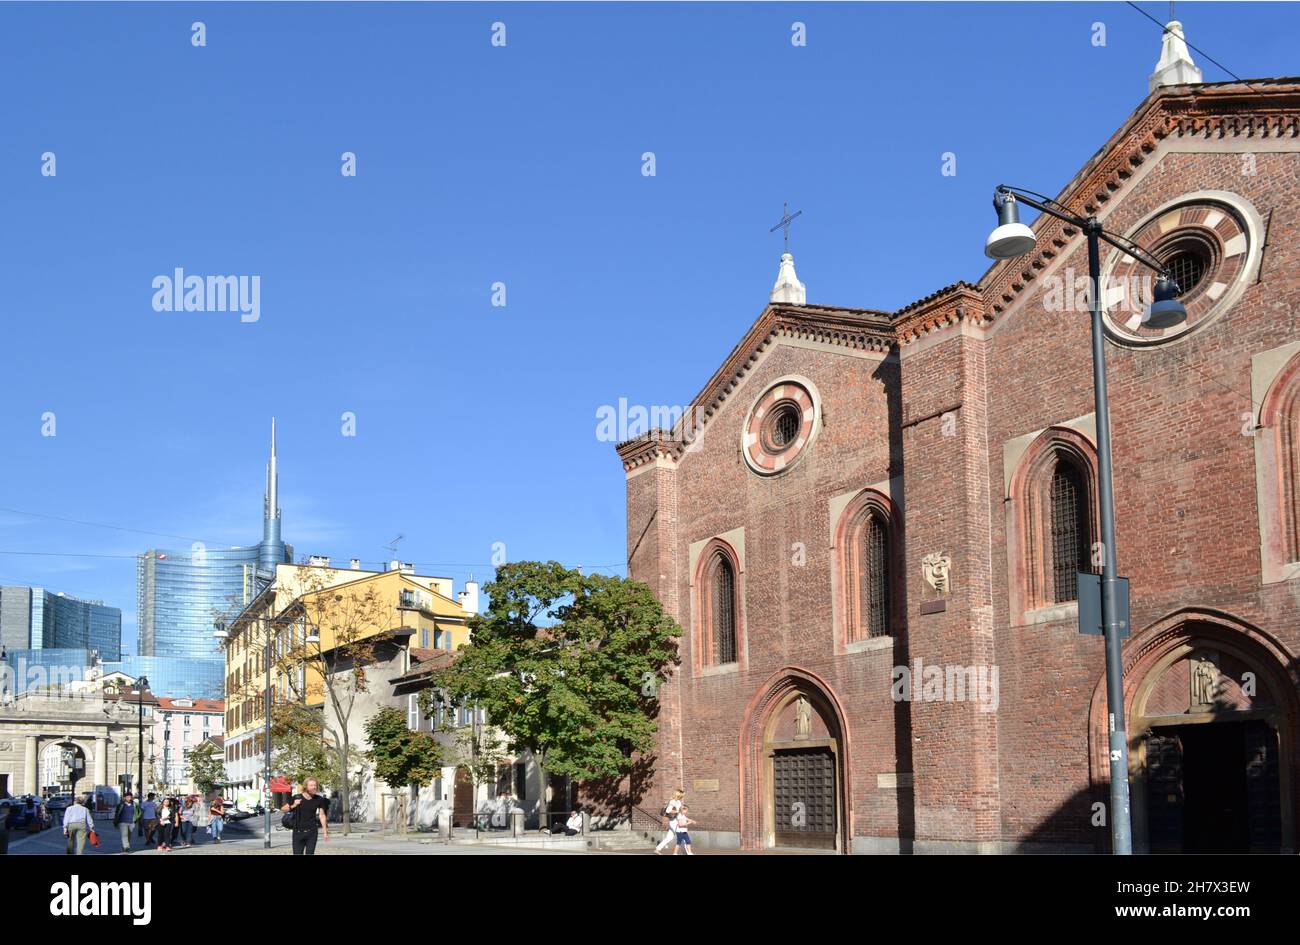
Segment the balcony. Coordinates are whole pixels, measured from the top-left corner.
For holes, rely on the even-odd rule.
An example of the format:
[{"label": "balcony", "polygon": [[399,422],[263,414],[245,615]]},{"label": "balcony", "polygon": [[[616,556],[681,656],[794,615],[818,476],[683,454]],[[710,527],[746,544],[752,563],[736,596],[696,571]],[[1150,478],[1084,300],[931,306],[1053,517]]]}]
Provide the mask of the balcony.
[{"label": "balcony", "polygon": [[404,589],[399,592],[398,610],[413,610],[433,614],[433,596],[427,592]]}]

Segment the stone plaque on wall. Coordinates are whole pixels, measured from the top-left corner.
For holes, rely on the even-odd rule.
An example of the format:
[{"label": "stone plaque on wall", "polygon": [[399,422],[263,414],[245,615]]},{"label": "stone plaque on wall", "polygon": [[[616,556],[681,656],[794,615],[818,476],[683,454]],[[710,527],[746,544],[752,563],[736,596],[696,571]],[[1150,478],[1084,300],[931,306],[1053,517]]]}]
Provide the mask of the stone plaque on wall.
[{"label": "stone plaque on wall", "polygon": [[693,787],[694,791],[703,793],[706,792],[716,792],[720,790],[720,783],[718,779],[696,779],[693,783]]}]

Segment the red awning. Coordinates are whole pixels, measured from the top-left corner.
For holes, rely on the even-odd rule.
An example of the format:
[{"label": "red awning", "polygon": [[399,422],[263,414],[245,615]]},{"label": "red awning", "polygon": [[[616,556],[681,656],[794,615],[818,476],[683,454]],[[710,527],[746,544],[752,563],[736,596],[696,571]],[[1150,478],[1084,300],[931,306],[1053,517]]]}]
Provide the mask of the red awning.
[{"label": "red awning", "polygon": [[273,777],[269,783],[271,792],[276,793],[292,793],[293,787],[292,782],[286,778],[280,777]]}]

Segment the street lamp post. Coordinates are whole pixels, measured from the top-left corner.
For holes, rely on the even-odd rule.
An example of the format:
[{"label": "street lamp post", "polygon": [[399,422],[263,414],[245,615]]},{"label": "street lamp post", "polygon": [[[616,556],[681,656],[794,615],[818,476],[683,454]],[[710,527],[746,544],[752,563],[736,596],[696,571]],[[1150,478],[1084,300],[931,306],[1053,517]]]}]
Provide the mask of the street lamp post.
[{"label": "street lamp post", "polygon": [[[274,637],[271,621],[261,618],[244,618],[250,625],[255,623],[261,628],[263,639],[264,689],[264,772],[263,797],[264,818],[264,848],[269,850],[271,846],[271,718],[272,708],[271,667]],[[218,622],[213,636],[219,640],[226,641],[231,637],[224,622]],[[318,642],[318,638],[313,634],[306,637],[305,643]]]},{"label": "street lamp post", "polygon": [[139,782],[135,789],[138,794],[143,795],[144,791],[144,762],[143,729],[143,698],[144,692],[149,683],[147,676],[141,676],[136,681],[138,700],[138,768]]},{"label": "street lamp post", "polygon": [[1091,336],[1098,458],[1099,506],[1102,574],[1100,578],[1101,610],[1104,636],[1108,716],[1112,852],[1118,855],[1132,854],[1127,736],[1122,687],[1121,634],[1127,623],[1127,615],[1120,616],[1115,535],[1113,473],[1109,424],[1102,295],[1100,284],[1100,244],[1103,240],[1158,274],[1151,304],[1142,320],[1149,327],[1168,327],[1185,321],[1188,313],[1176,297],[1182,292],[1165,266],[1136,244],[1105,231],[1094,215],[1083,219],[1047,196],[1001,184],[995,191],[994,204],[1000,224],[988,237],[985,254],[994,259],[1011,259],[1028,253],[1037,242],[1033,231],[1018,220],[1017,200],[1083,231],[1088,239]]}]

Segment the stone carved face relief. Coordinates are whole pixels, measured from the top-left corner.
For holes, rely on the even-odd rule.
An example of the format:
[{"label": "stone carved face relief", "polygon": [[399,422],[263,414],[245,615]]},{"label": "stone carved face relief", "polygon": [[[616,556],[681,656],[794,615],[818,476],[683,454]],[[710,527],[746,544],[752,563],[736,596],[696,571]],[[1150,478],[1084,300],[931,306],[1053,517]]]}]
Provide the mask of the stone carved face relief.
[{"label": "stone carved face relief", "polygon": [[939,593],[944,595],[948,592],[950,584],[950,572],[951,560],[950,556],[940,553],[932,553],[925,556],[922,560],[923,575],[927,583]]}]

